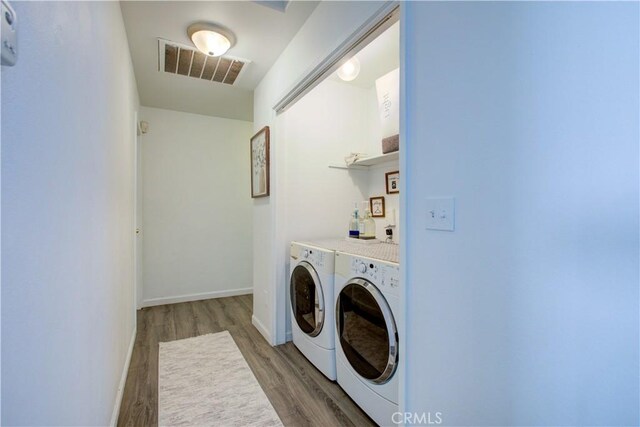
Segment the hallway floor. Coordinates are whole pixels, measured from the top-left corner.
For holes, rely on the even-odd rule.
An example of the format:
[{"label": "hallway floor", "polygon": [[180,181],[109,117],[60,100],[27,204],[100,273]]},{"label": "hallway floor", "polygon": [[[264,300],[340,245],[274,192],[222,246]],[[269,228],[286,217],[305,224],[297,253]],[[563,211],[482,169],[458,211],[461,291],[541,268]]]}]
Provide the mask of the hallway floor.
[{"label": "hallway floor", "polygon": [[285,426],[366,426],[374,424],[337,385],[324,377],[296,348],[291,342],[272,348],[250,322],[253,304],[251,295],[239,296],[152,307],[138,311],[137,324],[138,329],[117,426],[156,426],[158,418],[158,343],[228,330],[232,336],[263,389]]}]

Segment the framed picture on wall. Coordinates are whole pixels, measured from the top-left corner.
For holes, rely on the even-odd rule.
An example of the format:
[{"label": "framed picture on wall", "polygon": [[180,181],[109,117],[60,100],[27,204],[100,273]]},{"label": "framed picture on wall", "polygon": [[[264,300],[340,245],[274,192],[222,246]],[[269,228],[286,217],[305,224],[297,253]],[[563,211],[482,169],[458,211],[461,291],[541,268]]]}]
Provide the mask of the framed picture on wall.
[{"label": "framed picture on wall", "polygon": [[372,217],[385,217],[385,201],[383,196],[376,197],[370,197],[370,208]]},{"label": "framed picture on wall", "polygon": [[251,163],[251,197],[254,198],[269,196],[270,183],[269,178],[270,161],[269,154],[269,127],[265,126],[250,139]]},{"label": "framed picture on wall", "polygon": [[394,172],[389,172],[385,174],[386,182],[386,193],[389,194],[399,193],[399,171],[392,171]]}]

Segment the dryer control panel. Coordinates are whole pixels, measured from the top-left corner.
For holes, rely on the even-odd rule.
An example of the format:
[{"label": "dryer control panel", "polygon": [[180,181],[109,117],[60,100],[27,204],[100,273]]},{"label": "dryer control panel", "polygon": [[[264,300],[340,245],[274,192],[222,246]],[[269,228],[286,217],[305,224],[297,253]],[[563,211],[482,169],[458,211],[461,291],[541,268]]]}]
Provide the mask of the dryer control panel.
[{"label": "dryer control panel", "polygon": [[334,270],[334,253],[325,251],[320,249],[308,246],[303,246],[292,244],[291,246],[290,255],[293,261],[307,261],[317,269],[321,270],[329,274],[333,274]]},{"label": "dryer control panel", "polygon": [[352,257],[349,266],[352,277],[361,277],[367,279],[377,286],[384,292],[389,292],[397,295],[400,284],[400,276],[399,265],[381,262],[366,258]]},{"label": "dryer control panel", "polygon": [[311,248],[303,248],[300,252],[300,260],[307,260],[313,265],[318,268],[325,268],[326,264],[326,253],[321,251],[315,250]]}]

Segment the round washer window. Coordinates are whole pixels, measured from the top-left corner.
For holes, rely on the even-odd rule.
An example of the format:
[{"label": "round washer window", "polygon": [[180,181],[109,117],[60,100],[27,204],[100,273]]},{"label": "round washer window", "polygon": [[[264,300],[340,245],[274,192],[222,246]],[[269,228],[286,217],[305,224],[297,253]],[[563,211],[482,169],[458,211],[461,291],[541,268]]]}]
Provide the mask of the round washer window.
[{"label": "round washer window", "polygon": [[290,288],[290,297],[293,314],[296,322],[302,331],[311,336],[316,336],[321,332],[324,321],[324,302],[320,280],[313,266],[304,261],[295,267],[291,275]]},{"label": "round washer window", "polygon": [[398,345],[395,324],[386,300],[373,284],[363,279],[354,279],[342,289],[339,295],[336,309],[337,331],[341,348],[352,368],[364,378],[378,384],[388,381],[396,370]]}]

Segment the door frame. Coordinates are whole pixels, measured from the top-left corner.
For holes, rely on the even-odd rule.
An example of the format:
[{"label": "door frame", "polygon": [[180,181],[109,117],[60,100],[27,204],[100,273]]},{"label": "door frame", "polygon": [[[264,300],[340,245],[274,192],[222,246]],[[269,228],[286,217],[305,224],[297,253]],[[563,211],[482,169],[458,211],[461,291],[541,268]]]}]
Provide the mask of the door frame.
[{"label": "door frame", "polygon": [[140,197],[142,193],[140,188],[141,184],[141,142],[139,124],[139,113],[136,109],[134,112],[134,174],[133,178],[134,190],[134,201],[133,220],[134,228],[133,232],[134,268],[134,312],[141,308],[142,296],[142,280],[139,279],[142,272],[142,257],[139,248],[142,244],[142,228],[141,221],[138,216],[141,214]]}]

